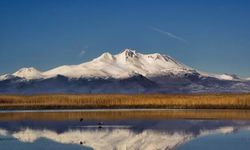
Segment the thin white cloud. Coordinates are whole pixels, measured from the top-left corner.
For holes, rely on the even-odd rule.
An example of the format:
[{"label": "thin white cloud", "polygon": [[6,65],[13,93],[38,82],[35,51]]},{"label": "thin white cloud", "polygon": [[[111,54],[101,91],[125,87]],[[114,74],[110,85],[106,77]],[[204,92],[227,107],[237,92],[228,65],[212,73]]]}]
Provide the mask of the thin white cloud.
[{"label": "thin white cloud", "polygon": [[159,33],[166,35],[171,38],[174,39],[178,40],[182,42],[187,43],[187,39],[186,41],[185,39],[174,34],[160,29],[155,27],[151,27],[151,29]]},{"label": "thin white cloud", "polygon": [[83,50],[78,54],[81,56],[83,56],[86,52],[87,51]]},{"label": "thin white cloud", "polygon": [[84,46],[82,50],[80,51],[79,56],[81,56],[85,55],[86,51],[88,48],[88,46]]}]

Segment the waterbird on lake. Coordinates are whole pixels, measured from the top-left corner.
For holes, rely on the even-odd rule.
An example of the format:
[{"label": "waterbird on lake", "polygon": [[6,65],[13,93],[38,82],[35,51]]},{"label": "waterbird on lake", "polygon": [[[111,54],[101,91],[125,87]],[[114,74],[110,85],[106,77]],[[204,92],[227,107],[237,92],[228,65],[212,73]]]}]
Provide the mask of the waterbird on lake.
[{"label": "waterbird on lake", "polygon": [[99,122],[98,125],[103,125],[104,123],[103,122]]},{"label": "waterbird on lake", "polygon": [[99,122],[98,125],[99,125],[98,128],[101,129],[103,124],[105,124],[103,122]]}]

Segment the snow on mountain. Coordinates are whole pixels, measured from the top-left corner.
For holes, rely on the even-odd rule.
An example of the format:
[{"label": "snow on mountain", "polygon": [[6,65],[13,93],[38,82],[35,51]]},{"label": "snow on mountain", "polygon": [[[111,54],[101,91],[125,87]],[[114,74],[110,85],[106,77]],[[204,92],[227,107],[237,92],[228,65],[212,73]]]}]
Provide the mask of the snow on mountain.
[{"label": "snow on mountain", "polygon": [[14,76],[26,79],[28,80],[45,78],[44,79],[55,77],[59,75],[65,76],[69,78],[112,78],[119,79],[128,78],[138,74],[142,75],[148,78],[160,76],[170,76],[182,77],[183,75],[197,73],[205,77],[209,77],[216,78],[220,80],[240,80],[236,75],[224,74],[220,75],[201,72],[194,69],[185,65],[166,55],[162,55],[158,53],[150,54],[144,54],[138,53],[134,50],[130,49],[126,49],[119,54],[113,55],[107,52],[96,58],[88,62],[83,63],[78,65],[63,65],[47,71],[41,72],[34,68],[23,68],[19,70],[12,75],[8,74],[0,76],[0,80],[4,80]]},{"label": "snow on mountain", "polygon": [[123,52],[116,55],[113,55],[109,53],[103,53],[100,57],[96,58],[89,62],[83,63],[79,65],[61,66],[45,72],[43,75],[47,77],[52,77],[58,75],[58,74],[73,78],[86,77],[101,77],[122,78],[126,78],[131,76],[135,74],[140,74],[147,77],[152,76],[163,75],[171,73],[175,75],[182,73],[182,74],[187,73],[192,73],[193,69],[182,64],[176,61],[172,58],[168,56],[159,54],[158,53],[152,54],[144,54],[138,53],[134,50],[129,49],[125,49]]},{"label": "snow on mountain", "polygon": [[28,80],[35,79],[39,79],[44,77],[42,73],[36,69],[32,67],[28,68],[22,68],[16,72],[12,74],[14,75],[14,76],[27,79]]},{"label": "snow on mountain", "polygon": [[232,81],[236,81],[241,80],[237,75],[233,74],[226,74],[228,73],[221,74],[217,74],[209,73],[198,71],[201,75],[205,77],[209,77],[216,78],[220,80]]},{"label": "snow on mountain", "polygon": [[215,77],[221,80],[239,80],[240,78],[233,74],[234,75],[228,74],[224,73],[226,74],[216,75],[215,76]]},{"label": "snow on mountain", "polygon": [[0,81],[5,80],[11,79],[16,77],[15,76],[11,74],[5,74],[0,76]]},{"label": "snow on mountain", "polygon": [[225,73],[219,76],[220,78],[220,79],[224,80],[222,79],[227,80],[240,80],[240,79],[237,75],[233,74],[229,74]]},{"label": "snow on mountain", "polygon": [[217,75],[217,78],[224,80],[231,80],[235,79],[231,76],[226,74],[221,74],[223,75]]}]

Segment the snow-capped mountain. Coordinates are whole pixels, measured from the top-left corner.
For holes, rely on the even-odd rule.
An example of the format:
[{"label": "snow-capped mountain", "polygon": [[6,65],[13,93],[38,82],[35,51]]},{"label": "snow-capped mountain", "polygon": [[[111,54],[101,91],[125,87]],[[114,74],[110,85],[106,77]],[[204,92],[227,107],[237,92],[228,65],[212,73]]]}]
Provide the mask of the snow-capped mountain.
[{"label": "snow-capped mountain", "polygon": [[17,77],[11,74],[5,74],[0,76],[0,81],[5,80],[7,80]]},{"label": "snow-capped mountain", "polygon": [[28,67],[30,68],[22,68],[17,71],[18,72],[13,73],[13,76],[18,76],[16,77],[24,78],[28,80],[35,79],[39,79],[44,77],[43,74],[44,73],[42,73],[38,70],[32,67]]},{"label": "snow-capped mountain", "polygon": [[234,75],[228,74],[224,73],[226,74],[218,75],[217,74],[217,78],[224,80],[239,80],[240,78],[236,75],[232,74]]},{"label": "snow-capped mountain", "polygon": [[150,77],[155,76],[170,74],[176,75],[195,72],[195,70],[182,64],[178,62],[172,58],[166,55],[162,55],[157,53],[153,54],[149,54],[143,55],[145,54],[138,53],[134,50],[129,49],[125,49],[123,52],[116,55],[113,55],[107,52],[89,62],[84,63],[77,65],[70,65],[72,66],[66,65],[62,66],[43,72],[41,72],[34,68],[23,68],[11,75],[30,80],[32,79],[49,78],[54,77],[58,75],[62,75],[71,78],[84,78],[88,77],[113,78],[117,79],[130,77],[136,74],[140,74],[146,77]]},{"label": "snow-capped mountain", "polygon": [[234,79],[234,81],[239,80],[244,80],[240,78],[236,75],[234,74],[228,74],[226,73],[222,74],[218,74],[206,73],[200,72],[201,75],[209,77],[213,77],[221,80],[226,80],[231,81],[229,80],[233,81]]},{"label": "snow-capped mountain", "polygon": [[[23,68],[12,74],[7,76],[14,76],[26,79],[28,80],[46,78],[51,78],[60,75],[71,78],[89,78],[93,77],[104,78],[113,78],[117,79],[126,78],[139,74],[149,78],[157,76],[163,76],[167,75],[180,76],[187,74],[198,73],[198,71],[179,62],[167,55],[162,55],[158,53],[150,54],[144,54],[138,53],[134,50],[126,49],[119,54],[113,55],[107,52],[89,62],[84,63],[77,65],[68,65],[60,66],[56,68],[43,72],[41,72],[33,67],[27,68]],[[200,73],[201,75],[213,77],[223,80],[232,80],[239,79],[236,75],[222,74],[223,75],[207,74]],[[2,80],[6,79],[6,75],[0,77]]]},{"label": "snow-capped mountain", "polygon": [[75,92],[82,93],[91,92],[100,93],[104,92],[123,93],[127,92],[132,93],[136,91],[136,93],[147,92],[177,92],[175,93],[184,92],[216,92],[220,91],[219,89],[224,92],[250,92],[250,85],[249,81],[238,78],[236,75],[224,74],[220,75],[216,74],[205,73],[194,69],[179,62],[169,56],[157,53],[151,54],[144,54],[138,53],[134,50],[130,49],[125,49],[123,52],[113,55],[107,52],[92,60],[78,65],[66,65],[57,67],[48,71],[42,72],[32,67],[28,68],[23,68],[12,74],[7,74],[0,76],[0,92],[13,92],[13,86],[15,92],[26,89],[24,92],[31,92],[35,89],[39,92]]},{"label": "snow-capped mountain", "polygon": [[121,53],[116,55],[112,55],[109,53],[104,53],[99,57],[89,62],[78,65],[70,66],[63,66],[44,72],[44,76],[50,77],[58,75],[58,74],[73,78],[86,77],[106,77],[119,79],[120,78],[127,78],[136,74],[140,74],[146,77],[167,74],[171,73],[175,74],[188,72],[192,72],[191,69],[177,62],[171,58],[167,56],[158,54],[152,54],[146,55],[138,53],[132,50],[127,49]]}]

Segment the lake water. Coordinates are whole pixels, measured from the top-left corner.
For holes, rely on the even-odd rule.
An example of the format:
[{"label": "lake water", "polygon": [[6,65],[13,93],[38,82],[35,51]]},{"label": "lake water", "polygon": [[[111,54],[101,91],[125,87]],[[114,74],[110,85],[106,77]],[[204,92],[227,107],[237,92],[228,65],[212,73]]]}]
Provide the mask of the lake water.
[{"label": "lake water", "polygon": [[120,150],[131,150],[135,149],[150,150],[172,150],[170,149],[179,150],[219,150],[224,149],[231,150],[235,149],[244,150],[250,150],[250,111],[214,110],[201,110],[197,111],[193,110],[114,110],[94,110],[90,111],[51,111],[29,112],[0,112],[0,150],[53,150],[57,149],[64,150],[87,150],[91,149],[104,150],[109,150],[113,149]]}]

